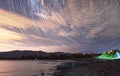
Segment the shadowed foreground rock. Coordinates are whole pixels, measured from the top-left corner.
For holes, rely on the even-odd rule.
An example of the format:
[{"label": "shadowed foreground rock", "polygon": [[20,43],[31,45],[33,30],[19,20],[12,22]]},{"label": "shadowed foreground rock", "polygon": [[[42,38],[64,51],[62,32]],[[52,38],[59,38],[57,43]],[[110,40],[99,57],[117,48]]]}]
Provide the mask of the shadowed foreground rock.
[{"label": "shadowed foreground rock", "polygon": [[81,60],[77,62],[66,63],[62,65],[57,66],[57,70],[54,75],[55,76],[120,76],[120,66],[119,68],[120,64],[120,60],[99,60],[89,59],[87,60]]}]

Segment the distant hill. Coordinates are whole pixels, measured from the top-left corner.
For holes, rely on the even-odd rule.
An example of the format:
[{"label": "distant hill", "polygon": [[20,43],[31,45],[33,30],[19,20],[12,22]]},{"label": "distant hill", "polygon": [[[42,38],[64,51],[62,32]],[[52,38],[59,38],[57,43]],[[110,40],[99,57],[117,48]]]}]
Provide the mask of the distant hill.
[{"label": "distant hill", "polygon": [[99,54],[92,54],[94,53],[88,54],[76,53],[72,53],[71,55],[71,53],[57,52],[47,52],[39,51],[25,50],[13,50],[15,51],[4,52],[0,52],[0,59],[38,59],[42,60],[45,59],[43,60],[48,59],[53,59],[51,60],[58,59],[63,59],[61,60],[66,59],[73,59],[88,58],[92,58],[96,56],[97,55]]},{"label": "distant hill", "polygon": [[0,59],[20,59],[27,58],[25,59],[32,58],[43,57],[47,57],[53,55],[53,54],[57,56],[65,54],[69,54],[68,53],[60,52],[56,52],[50,53],[41,51],[37,51],[25,50],[13,50],[15,51],[4,52],[0,52]]}]

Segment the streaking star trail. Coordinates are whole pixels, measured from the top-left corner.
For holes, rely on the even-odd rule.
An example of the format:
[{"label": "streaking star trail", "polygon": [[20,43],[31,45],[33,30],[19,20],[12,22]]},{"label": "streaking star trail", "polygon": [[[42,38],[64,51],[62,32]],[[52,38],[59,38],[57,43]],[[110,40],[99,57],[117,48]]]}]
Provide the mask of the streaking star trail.
[{"label": "streaking star trail", "polygon": [[[90,52],[102,52],[107,50],[116,49],[120,49],[120,34],[119,36],[120,30],[120,1],[118,0],[0,0],[0,50],[3,51],[20,49],[21,50],[35,50],[54,51],[75,52],[85,52],[83,53]],[[120,54],[116,54],[117,57]]]}]

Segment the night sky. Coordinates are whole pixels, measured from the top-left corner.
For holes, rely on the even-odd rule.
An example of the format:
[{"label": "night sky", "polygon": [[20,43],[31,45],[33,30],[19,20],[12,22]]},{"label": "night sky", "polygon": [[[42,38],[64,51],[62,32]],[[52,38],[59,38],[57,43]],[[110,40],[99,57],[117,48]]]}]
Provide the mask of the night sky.
[{"label": "night sky", "polygon": [[0,0],[0,51],[21,50],[42,50],[48,52],[62,51],[63,52],[84,52],[82,53],[91,52],[101,52],[113,49],[120,49],[120,0]]}]

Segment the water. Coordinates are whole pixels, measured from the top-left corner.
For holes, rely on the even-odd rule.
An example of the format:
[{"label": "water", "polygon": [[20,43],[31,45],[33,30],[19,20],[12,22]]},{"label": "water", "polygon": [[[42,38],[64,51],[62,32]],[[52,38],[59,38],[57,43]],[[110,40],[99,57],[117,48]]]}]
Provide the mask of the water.
[{"label": "water", "polygon": [[1,60],[0,63],[0,76],[41,76],[41,73],[44,72],[45,74],[45,76],[53,76],[49,74],[54,72],[50,69],[53,69],[55,66],[63,63],[67,61],[45,61],[41,60],[43,61],[39,60],[41,61],[29,60],[24,60],[26,61],[22,60],[20,61],[14,60]]}]

